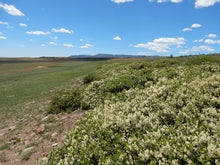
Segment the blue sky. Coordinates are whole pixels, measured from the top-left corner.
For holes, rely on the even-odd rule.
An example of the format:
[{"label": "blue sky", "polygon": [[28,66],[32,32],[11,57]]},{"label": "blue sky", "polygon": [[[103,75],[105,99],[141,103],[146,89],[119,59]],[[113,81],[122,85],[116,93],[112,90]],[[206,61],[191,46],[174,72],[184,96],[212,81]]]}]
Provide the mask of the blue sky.
[{"label": "blue sky", "polygon": [[66,56],[82,54],[89,54],[93,55],[99,53],[123,54],[140,55],[168,55],[173,54],[174,56],[204,53],[220,53],[220,0],[61,0],[0,0],[0,57],[29,57],[52,56],[58,56],[62,57]]}]

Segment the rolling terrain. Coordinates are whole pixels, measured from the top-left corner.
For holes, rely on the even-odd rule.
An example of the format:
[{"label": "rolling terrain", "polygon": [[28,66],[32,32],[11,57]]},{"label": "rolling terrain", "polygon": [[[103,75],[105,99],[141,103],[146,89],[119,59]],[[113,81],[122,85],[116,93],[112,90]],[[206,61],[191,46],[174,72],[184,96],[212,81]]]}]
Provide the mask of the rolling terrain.
[{"label": "rolling terrain", "polygon": [[5,165],[15,164],[55,164],[67,162],[71,164],[125,164],[129,163],[140,164],[154,164],[163,163],[172,164],[203,163],[218,163],[219,155],[219,130],[220,126],[219,117],[219,67],[220,61],[219,54],[212,55],[191,56],[157,59],[152,58],[136,59],[132,58],[96,59],[55,58],[21,59],[0,59],[1,82],[0,87],[1,112],[0,137],[0,162]]}]

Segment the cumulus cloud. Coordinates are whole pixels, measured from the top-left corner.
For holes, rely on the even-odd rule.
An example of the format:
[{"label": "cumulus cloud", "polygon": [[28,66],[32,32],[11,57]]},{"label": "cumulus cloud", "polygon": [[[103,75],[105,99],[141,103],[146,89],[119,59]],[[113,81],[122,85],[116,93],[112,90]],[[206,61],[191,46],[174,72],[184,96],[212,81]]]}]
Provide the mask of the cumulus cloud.
[{"label": "cumulus cloud", "polygon": [[190,52],[194,52],[207,51],[214,51],[216,50],[211,47],[206,45],[200,45],[202,46],[197,46],[199,47],[195,46],[190,49],[184,51],[178,52],[181,54],[186,54]]},{"label": "cumulus cloud", "polygon": [[[156,0],[157,3],[161,3],[169,1],[170,2],[175,3],[179,3],[183,1],[184,0]],[[149,0],[150,2],[154,2],[154,0]]]},{"label": "cumulus cloud", "polygon": [[41,44],[42,48],[43,47],[47,46],[45,44]]},{"label": "cumulus cloud", "polygon": [[56,36],[52,37],[49,38],[52,39],[57,40],[59,38]]},{"label": "cumulus cloud", "polygon": [[64,28],[58,29],[53,28],[52,31],[52,32],[59,33],[70,33],[68,34],[73,33],[75,32],[72,30],[68,30]]},{"label": "cumulus cloud", "polygon": [[86,48],[86,49],[90,47],[94,47],[94,45],[88,44],[84,44],[86,45],[79,47],[82,48]]},{"label": "cumulus cloud", "polygon": [[27,27],[27,25],[23,23],[19,23],[19,26],[26,27]]},{"label": "cumulus cloud", "polygon": [[135,0],[111,0],[112,2],[119,3],[131,2]]},{"label": "cumulus cloud", "polygon": [[122,39],[118,36],[117,36],[112,39],[114,40],[120,40]]},{"label": "cumulus cloud", "polygon": [[190,27],[193,28],[197,28],[203,26],[200,24],[194,24]]},{"label": "cumulus cloud", "polygon": [[195,40],[193,41],[194,43],[199,42],[203,42],[204,40],[205,39],[201,39],[199,40]]},{"label": "cumulus cloud", "polygon": [[192,47],[191,50],[191,51],[195,52],[202,51],[215,51],[212,47],[204,45],[198,47],[196,46]]},{"label": "cumulus cloud", "polygon": [[4,22],[0,21],[0,24],[5,25],[10,25],[6,22]]},{"label": "cumulus cloud", "polygon": [[0,36],[0,39],[8,39],[6,37],[2,36]]},{"label": "cumulus cloud", "polygon": [[220,40],[219,40],[205,39],[207,40],[203,41],[208,44],[220,44]]},{"label": "cumulus cloud", "polygon": [[64,44],[62,45],[68,48],[70,48],[74,46],[71,44]]},{"label": "cumulus cloud", "polygon": [[29,34],[38,35],[46,35],[50,34],[50,32],[36,31],[28,31],[25,33]]},{"label": "cumulus cloud", "polygon": [[196,0],[195,4],[195,8],[200,8],[205,7],[214,6],[215,3],[220,2],[220,0]]},{"label": "cumulus cloud", "polygon": [[208,37],[213,38],[219,37],[215,34],[209,34],[204,36]]},{"label": "cumulus cloud", "polygon": [[0,8],[3,8],[8,14],[16,16],[24,16],[24,14],[13,6],[13,5],[4,4],[0,3]]},{"label": "cumulus cloud", "polygon": [[58,45],[54,42],[49,42],[50,45]]},{"label": "cumulus cloud", "polygon": [[192,31],[192,29],[190,28],[185,28],[181,31],[185,31],[183,32],[188,31]]},{"label": "cumulus cloud", "polygon": [[180,45],[185,44],[185,39],[181,37],[177,38],[163,38],[155,39],[153,42],[149,42],[145,44],[141,43],[134,46],[134,47],[139,48],[146,48],[150,50],[153,50],[157,52],[164,53],[169,52],[170,46],[176,45]]}]

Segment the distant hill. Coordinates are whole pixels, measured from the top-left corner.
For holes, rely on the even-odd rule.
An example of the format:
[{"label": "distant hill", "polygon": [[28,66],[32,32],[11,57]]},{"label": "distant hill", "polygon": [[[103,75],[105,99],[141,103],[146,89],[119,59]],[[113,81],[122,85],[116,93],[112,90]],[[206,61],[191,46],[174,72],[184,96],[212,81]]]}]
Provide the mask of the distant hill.
[{"label": "distant hill", "polygon": [[125,55],[109,54],[97,54],[95,55],[72,55],[69,57],[80,58],[147,58],[152,57],[156,58],[160,58],[163,56],[145,56],[141,55],[143,56],[137,55]]},{"label": "distant hill", "polygon": [[92,56],[90,55],[72,55],[68,57],[81,58],[88,58]]}]

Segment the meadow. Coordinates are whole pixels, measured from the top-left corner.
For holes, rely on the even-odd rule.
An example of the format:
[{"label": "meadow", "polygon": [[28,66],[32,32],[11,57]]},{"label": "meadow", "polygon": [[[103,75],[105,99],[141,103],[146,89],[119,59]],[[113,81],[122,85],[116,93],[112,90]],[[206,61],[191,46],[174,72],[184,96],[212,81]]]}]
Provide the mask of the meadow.
[{"label": "meadow", "polygon": [[204,56],[194,56],[154,60],[150,61],[134,62],[124,64],[115,62],[101,67],[95,71],[84,77],[84,86],[69,88],[59,91],[50,104],[48,113],[56,113],[73,111],[79,108],[89,111],[66,136],[62,146],[51,151],[46,160],[40,163],[49,165],[56,164],[68,165],[71,164],[161,164],[220,164],[220,102],[219,98],[220,94],[220,59],[219,55],[211,56],[202,55]]},{"label": "meadow", "polygon": [[[34,144],[38,145],[37,150],[21,160],[20,164],[31,163],[37,154],[38,164],[63,164],[67,165],[72,164],[216,164],[220,163],[220,103],[219,99],[220,93],[220,57],[218,53],[213,55],[187,56],[173,58],[153,59],[149,58],[143,59],[83,59],[61,58],[44,58],[34,59],[30,58],[16,59],[0,59],[0,106],[1,128],[4,132],[1,148],[0,161],[10,164],[10,152],[16,153],[20,160],[22,151]],[[48,143],[61,142],[61,135],[65,134],[62,128],[68,120],[74,120],[72,128],[66,135],[62,144],[50,151],[46,158],[41,159],[38,152],[45,152],[41,145]],[[46,131],[38,134],[35,129],[42,123],[46,125]],[[75,126],[76,118],[72,119],[67,117],[76,114],[80,112],[81,118]],[[58,133],[59,141],[52,138],[54,131]],[[30,142],[27,141],[24,131],[28,131]],[[12,125],[16,125],[16,131],[10,131]],[[16,143],[12,144],[10,139],[16,138]],[[30,120],[24,121],[28,115]],[[67,119],[63,124],[63,116]],[[12,121],[19,121],[11,124]],[[31,123],[32,128],[28,128]]]},{"label": "meadow", "polygon": [[58,58],[50,59],[40,58],[36,59],[32,58],[17,58],[13,59],[9,58],[0,58],[0,112],[1,124],[10,122],[10,120],[18,120],[24,117],[25,113],[26,114],[36,115],[37,111],[33,110],[35,109],[34,105],[40,106],[41,103],[50,100],[50,98],[54,93],[55,89],[60,87],[66,86],[70,86],[75,83],[76,79],[84,76],[103,64],[103,60],[92,61],[87,60],[81,61],[68,58]]}]

